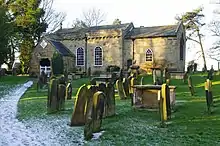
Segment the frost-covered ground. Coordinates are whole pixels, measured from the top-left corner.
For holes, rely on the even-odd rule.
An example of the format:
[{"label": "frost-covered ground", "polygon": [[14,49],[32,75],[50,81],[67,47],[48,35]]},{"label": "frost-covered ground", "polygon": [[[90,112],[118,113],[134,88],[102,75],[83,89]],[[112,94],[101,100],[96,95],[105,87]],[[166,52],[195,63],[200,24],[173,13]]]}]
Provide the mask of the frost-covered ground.
[{"label": "frost-covered ground", "polygon": [[32,85],[31,80],[23,85],[12,86],[8,85],[1,85],[0,88],[1,89],[0,96],[1,94],[0,101],[0,145],[8,146],[39,145],[39,146],[46,145],[54,145],[52,146],[61,145],[83,145],[83,131],[82,127],[69,127],[67,121],[70,121],[69,117],[65,116],[49,116],[45,118],[41,119],[34,119],[34,118],[21,122],[16,119],[17,108],[17,104],[20,98],[28,88]]}]

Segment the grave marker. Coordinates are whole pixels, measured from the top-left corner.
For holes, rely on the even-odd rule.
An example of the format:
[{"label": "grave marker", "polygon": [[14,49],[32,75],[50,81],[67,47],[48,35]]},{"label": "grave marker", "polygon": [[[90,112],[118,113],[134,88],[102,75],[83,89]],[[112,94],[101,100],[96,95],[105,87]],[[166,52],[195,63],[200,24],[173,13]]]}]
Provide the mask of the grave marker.
[{"label": "grave marker", "polygon": [[90,95],[89,96],[88,88],[86,84],[83,85],[79,88],[77,93],[75,102],[74,107],[74,109],[71,120],[71,124],[69,125],[74,126],[80,126],[85,124],[85,119],[84,114],[85,110],[84,112],[86,106],[87,100]]},{"label": "grave marker", "polygon": [[190,75],[188,78],[188,86],[192,97],[193,96],[194,96],[195,91],[194,90],[193,84],[192,83],[192,79]]}]

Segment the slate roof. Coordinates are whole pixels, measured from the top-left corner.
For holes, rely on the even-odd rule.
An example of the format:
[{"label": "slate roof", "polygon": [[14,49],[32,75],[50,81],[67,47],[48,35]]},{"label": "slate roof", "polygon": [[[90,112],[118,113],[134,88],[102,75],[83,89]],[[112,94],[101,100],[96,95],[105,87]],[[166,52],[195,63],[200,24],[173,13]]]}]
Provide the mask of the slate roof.
[{"label": "slate roof", "polygon": [[125,24],[113,25],[108,25],[94,26],[89,28],[88,31],[92,31],[101,30],[105,29],[103,30],[108,29],[120,29],[124,30],[132,23],[123,23]]},{"label": "slate roof", "polygon": [[107,25],[95,26],[87,28],[66,28],[60,29],[55,32],[50,34],[46,34],[45,36],[50,39],[58,40],[69,39],[69,40],[74,39],[82,39],[86,37],[86,33],[91,32],[93,32],[101,30],[105,30],[110,29],[108,30],[115,29],[121,29],[122,31],[126,29],[131,23],[123,23],[125,24],[115,25]]},{"label": "slate roof", "polygon": [[51,43],[55,48],[58,52],[62,54],[62,56],[73,56],[73,55],[69,49],[64,45],[60,42],[59,41],[49,40],[50,43],[51,41]]},{"label": "slate roof", "polygon": [[144,27],[134,28],[131,32],[127,34],[125,38],[136,38],[153,37],[163,37],[172,36],[176,36],[176,31],[178,27],[178,25],[169,25],[165,26],[160,26],[148,27]]}]

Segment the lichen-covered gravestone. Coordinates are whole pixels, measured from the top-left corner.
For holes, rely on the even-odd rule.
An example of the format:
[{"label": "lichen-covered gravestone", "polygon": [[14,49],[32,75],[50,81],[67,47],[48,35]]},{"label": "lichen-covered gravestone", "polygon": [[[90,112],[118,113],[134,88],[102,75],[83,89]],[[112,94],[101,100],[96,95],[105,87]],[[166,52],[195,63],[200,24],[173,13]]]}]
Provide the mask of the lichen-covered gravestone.
[{"label": "lichen-covered gravestone", "polygon": [[85,124],[85,117],[84,115],[86,103],[89,96],[90,96],[88,90],[89,92],[87,85],[83,84],[85,85],[83,85],[79,88],[76,96],[76,100],[74,105],[74,109],[71,120],[71,124],[69,125],[74,126],[80,126]]},{"label": "lichen-covered gravestone", "polygon": [[84,136],[86,140],[91,139],[94,132],[99,132],[101,128],[103,114],[104,112],[104,108],[105,96],[103,92],[98,91],[93,95],[92,106],[87,107],[86,122],[84,129]]}]

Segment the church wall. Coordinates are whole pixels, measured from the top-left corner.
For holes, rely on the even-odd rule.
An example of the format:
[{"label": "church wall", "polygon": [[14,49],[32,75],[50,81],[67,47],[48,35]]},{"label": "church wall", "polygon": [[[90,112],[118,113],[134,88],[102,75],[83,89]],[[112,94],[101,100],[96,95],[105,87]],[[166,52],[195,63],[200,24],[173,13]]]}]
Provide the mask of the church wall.
[{"label": "church wall", "polygon": [[[97,71],[105,72],[106,71],[106,67],[110,65],[116,65],[120,67],[122,67],[122,38],[119,36],[115,36],[113,37],[105,37],[95,38],[91,38],[87,40],[87,46],[88,50],[87,59],[88,59],[87,66],[92,68],[91,69],[92,73],[96,72]],[[103,65],[101,66],[95,66],[94,63],[94,48],[96,47],[101,47],[103,51]]]},{"label": "church wall", "polygon": [[[74,39],[76,40],[63,40],[62,42],[76,57],[76,49],[81,47],[85,49],[83,50],[86,50],[86,40],[84,39],[76,39],[78,40]],[[85,66],[76,66],[76,61],[75,59],[74,62],[74,67],[75,65],[79,70],[79,67],[82,71],[86,71]],[[85,59],[85,65],[86,63],[86,57]]]},{"label": "church wall", "polygon": [[[154,38],[145,38],[135,39],[134,44],[134,59],[136,60],[136,64],[140,65],[142,69],[145,69],[146,67],[153,66],[153,63],[160,68],[161,64],[164,68],[164,63],[169,65],[169,68],[175,68],[179,70],[183,69],[182,68],[182,65],[180,68],[179,62],[178,45],[179,45],[176,37],[158,37]],[[146,61],[146,51],[149,47],[153,52],[153,62],[147,62]]]},{"label": "church wall", "polygon": [[125,69],[127,66],[127,60],[132,59],[133,59],[133,52],[132,54],[133,50],[133,43],[131,39],[125,39],[124,42],[124,64],[123,62]]}]

